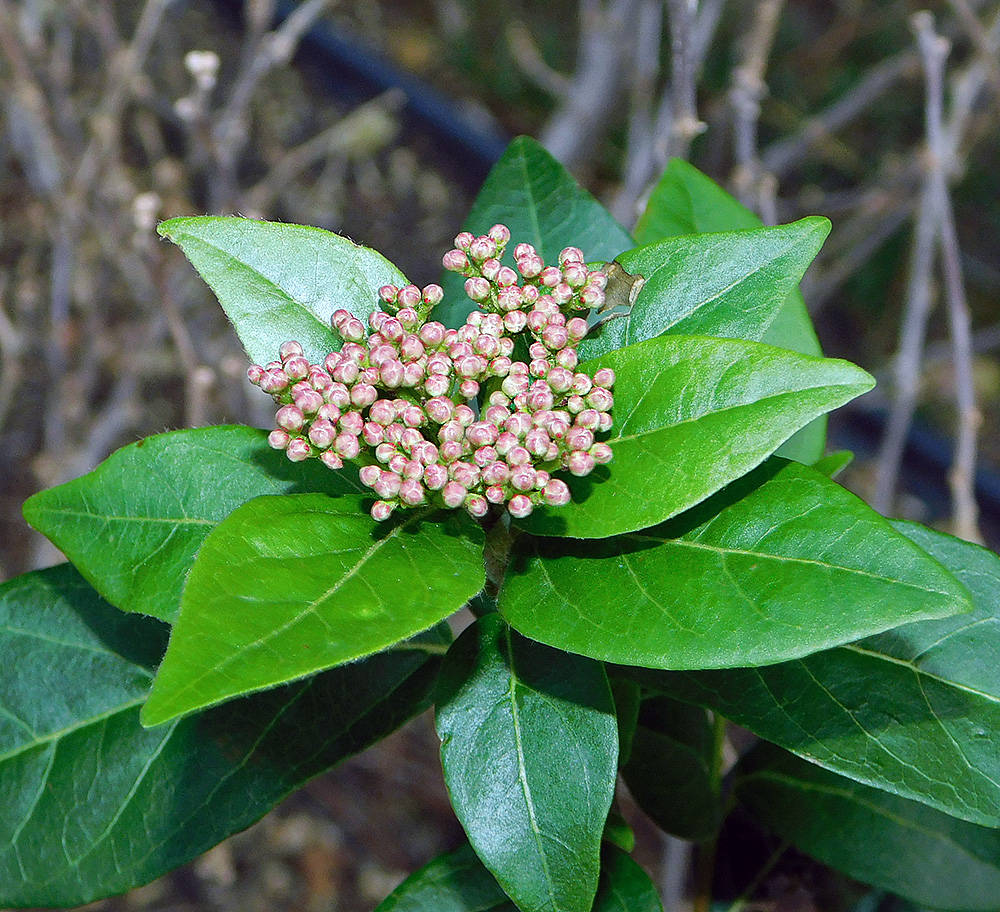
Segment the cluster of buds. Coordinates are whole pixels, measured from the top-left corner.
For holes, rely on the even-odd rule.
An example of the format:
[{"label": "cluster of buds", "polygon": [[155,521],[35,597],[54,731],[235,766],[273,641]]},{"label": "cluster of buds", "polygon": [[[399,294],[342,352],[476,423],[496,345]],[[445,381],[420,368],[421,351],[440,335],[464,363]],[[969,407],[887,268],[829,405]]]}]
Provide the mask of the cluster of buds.
[{"label": "cluster of buds", "polygon": [[[382,307],[369,315],[367,325],[346,310],[336,310],[331,323],[345,344],[318,364],[310,363],[297,341],[282,344],[277,362],[249,368],[248,378],[280,404],[268,443],[296,462],[316,456],[332,469],[342,468],[345,460],[361,461],[360,480],[378,495],[370,514],[377,520],[387,519],[397,507],[428,504],[465,509],[474,517],[486,516],[491,504],[504,504],[514,517],[526,517],[539,504],[558,506],[570,502],[569,486],[551,473],[562,470],[581,477],[612,458],[611,448],[594,436],[611,428],[613,370],[603,368],[592,377],[578,371],[576,346],[588,330],[580,313],[603,302],[604,273],[588,269],[578,248],[562,250],[558,267],[546,267],[530,245],[519,244],[514,253],[520,274],[498,262],[511,233],[500,224],[483,237],[461,233],[443,265],[467,276],[466,292],[480,306],[457,331],[427,318],[444,294],[440,286],[385,286],[378,291]],[[529,361],[513,360],[518,336],[526,341]]]}]

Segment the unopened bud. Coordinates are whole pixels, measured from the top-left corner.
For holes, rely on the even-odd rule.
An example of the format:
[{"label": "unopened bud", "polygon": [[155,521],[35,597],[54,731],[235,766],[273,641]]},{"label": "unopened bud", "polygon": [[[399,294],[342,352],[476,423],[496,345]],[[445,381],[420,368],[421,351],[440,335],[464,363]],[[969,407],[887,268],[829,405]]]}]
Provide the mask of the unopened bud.
[{"label": "unopened bud", "polygon": [[529,497],[524,494],[517,494],[512,497],[508,503],[508,510],[513,517],[518,518],[525,518],[531,514],[533,510],[533,505]]}]

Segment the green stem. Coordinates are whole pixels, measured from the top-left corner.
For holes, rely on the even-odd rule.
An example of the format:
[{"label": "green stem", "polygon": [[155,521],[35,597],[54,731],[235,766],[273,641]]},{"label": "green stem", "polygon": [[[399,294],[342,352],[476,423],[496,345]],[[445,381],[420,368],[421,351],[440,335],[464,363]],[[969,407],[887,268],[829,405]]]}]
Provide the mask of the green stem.
[{"label": "green stem", "polygon": [[[714,869],[718,845],[718,833],[697,846],[695,860],[695,883],[694,912],[709,912],[711,904]],[[712,729],[713,739],[713,750],[710,779],[711,788],[718,795],[721,791],[723,758],[726,739],[726,719],[717,713],[713,713]]]},{"label": "green stem", "polygon": [[787,841],[782,841],[759,871],[754,879],[729,908],[728,912],[740,912],[747,904],[753,895],[773,869],[790,845]]}]

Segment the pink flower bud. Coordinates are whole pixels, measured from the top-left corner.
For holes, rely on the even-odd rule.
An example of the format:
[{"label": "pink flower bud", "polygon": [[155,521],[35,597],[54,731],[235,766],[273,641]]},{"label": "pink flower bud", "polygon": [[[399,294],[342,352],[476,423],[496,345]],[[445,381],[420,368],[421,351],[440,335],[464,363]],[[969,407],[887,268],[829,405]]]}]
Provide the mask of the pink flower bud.
[{"label": "pink flower bud", "polygon": [[279,349],[279,358],[283,361],[289,358],[297,356],[302,357],[304,354],[301,344],[296,341],[289,341],[282,343]]},{"label": "pink flower bud", "polygon": [[529,367],[530,374],[537,378],[545,377],[551,365],[548,359],[535,359],[530,362]]},{"label": "pink flower bud", "polygon": [[517,494],[512,497],[508,503],[508,510],[513,517],[518,518],[525,518],[531,514],[533,510],[533,505],[529,497],[524,494]]},{"label": "pink flower bud", "polygon": [[461,274],[469,268],[470,264],[467,255],[461,250],[454,249],[446,252],[442,258],[442,264],[445,270]]},{"label": "pink flower bud", "polygon": [[496,282],[497,277],[501,268],[500,262],[494,258],[488,258],[481,265],[480,270],[483,276],[492,282]]},{"label": "pink flower bud", "polygon": [[525,302],[529,304],[533,304],[539,299],[540,295],[539,289],[534,286],[529,286],[522,288],[522,295]]},{"label": "pink flower bud", "polygon": [[588,326],[587,321],[580,317],[574,317],[567,321],[566,326],[566,330],[569,342],[574,345],[583,339],[586,335],[588,331]]},{"label": "pink flower bud", "polygon": [[560,479],[550,479],[544,487],[543,492],[545,503],[551,506],[563,506],[569,503],[571,499],[571,493],[567,484]]},{"label": "pink flower bud", "polygon": [[454,239],[454,243],[456,248],[467,251],[476,237],[471,232],[465,231],[461,231]]},{"label": "pink flower bud", "polygon": [[539,275],[539,279],[542,285],[547,288],[553,288],[562,282],[562,273],[560,269],[553,266],[549,266],[542,270]]},{"label": "pink flower bud", "polygon": [[481,518],[486,515],[489,509],[489,505],[486,499],[480,495],[474,494],[469,494],[464,501],[464,506],[469,515],[475,518]]},{"label": "pink flower bud", "polygon": [[274,395],[278,395],[288,389],[289,385],[289,379],[283,370],[279,369],[267,370],[267,373],[261,378],[260,387],[264,392]]},{"label": "pink flower bud", "polygon": [[559,254],[558,261],[560,266],[569,263],[584,263],[584,255],[581,249],[577,247],[570,246],[563,249]]},{"label": "pink flower bud", "polygon": [[544,456],[547,451],[551,441],[548,434],[544,428],[534,428],[526,434],[524,440],[524,447],[533,455],[537,457]]},{"label": "pink flower bud", "polygon": [[588,284],[580,292],[579,297],[580,301],[584,306],[592,308],[599,308],[603,306],[605,302],[605,295],[604,291]]},{"label": "pink flower bud", "polygon": [[340,433],[333,442],[332,448],[336,454],[345,459],[354,459],[360,454],[360,445],[358,436],[350,433]]},{"label": "pink flower bud", "polygon": [[425,468],[423,476],[423,480],[426,487],[431,490],[441,490],[448,482],[449,478],[447,468],[443,465],[439,463],[432,463]]},{"label": "pink flower bud", "polygon": [[[519,272],[524,278],[529,279],[538,277],[544,270],[544,261],[536,254],[526,254],[519,257],[515,256],[515,261]],[[518,245],[518,250],[522,245]]]},{"label": "pink flower bud", "polygon": [[302,410],[297,405],[287,405],[277,410],[275,421],[279,428],[292,433],[299,431],[305,425],[305,418]]},{"label": "pink flower bud", "polygon": [[368,314],[368,324],[375,333],[378,333],[382,324],[385,319],[389,318],[390,315],[380,310],[375,310]]},{"label": "pink flower bud", "polygon": [[305,438],[299,437],[295,437],[290,440],[286,448],[286,452],[288,459],[294,462],[299,462],[303,461],[311,455],[312,449],[309,443]]},{"label": "pink flower bud", "polygon": [[350,399],[351,403],[357,408],[365,408],[373,404],[378,399],[378,392],[375,387],[364,383],[357,383],[351,388]]},{"label": "pink flower bud", "polygon": [[542,332],[542,340],[547,348],[552,351],[556,351],[565,347],[568,342],[568,334],[565,327],[550,324],[545,327]]},{"label": "pink flower bud", "polygon": [[518,444],[518,437],[509,431],[505,431],[498,436],[495,444],[495,448],[500,455],[505,456]]},{"label": "pink flower bud", "polygon": [[529,329],[534,333],[541,333],[548,324],[548,318],[547,314],[535,308],[527,314],[526,322]]},{"label": "pink flower bud", "polygon": [[407,478],[400,484],[399,497],[400,501],[410,506],[415,506],[424,502],[426,498],[424,488],[420,481],[414,478]]},{"label": "pink flower bud", "polygon": [[341,416],[341,410],[331,403],[326,403],[318,410],[317,417],[321,419],[325,419],[335,423],[338,421]]},{"label": "pink flower bud", "polygon": [[587,452],[578,450],[574,450],[569,453],[565,460],[566,466],[573,475],[580,477],[586,476],[592,472],[595,465],[594,457]]},{"label": "pink flower bud", "polygon": [[489,445],[485,445],[475,450],[473,457],[475,463],[481,469],[486,466],[497,462],[499,455],[495,447]]},{"label": "pink flower bud", "polygon": [[460,423],[463,428],[470,426],[475,421],[476,417],[475,413],[468,405],[459,405],[455,407],[454,415],[454,419]]},{"label": "pink flower bud", "polygon": [[584,427],[577,426],[570,429],[565,436],[564,441],[567,448],[573,450],[589,450],[594,443],[594,436],[591,430]]},{"label": "pink flower bud", "polygon": [[367,349],[359,344],[351,342],[346,344],[341,348],[340,355],[342,359],[354,362],[360,364],[367,355]]},{"label": "pink flower bud", "polygon": [[[401,385],[404,374],[404,367],[401,361],[394,359],[388,359],[383,361],[379,368],[380,384],[387,389],[396,389]],[[357,385],[352,392],[352,401],[354,401],[354,394],[359,388]]]},{"label": "pink flower bud", "polygon": [[445,333],[445,327],[440,322],[432,321],[421,326],[418,332],[418,336],[421,342],[426,346],[433,349],[441,345],[443,341]]},{"label": "pink flower bud", "polygon": [[450,464],[459,459],[464,455],[465,449],[462,442],[455,440],[441,442],[439,449],[440,458],[444,464]]},{"label": "pink flower bud", "polygon": [[479,482],[481,474],[478,467],[473,463],[462,461],[456,461],[449,466],[449,474],[453,479],[461,484],[467,489],[471,488]]},{"label": "pink flower bud", "polygon": [[489,299],[491,287],[489,281],[482,277],[473,277],[466,280],[465,285],[465,290],[468,297],[472,300],[478,303],[484,303]]},{"label": "pink flower bud", "polygon": [[309,429],[308,436],[310,442],[320,449],[326,449],[330,447],[337,435],[337,430],[333,423],[327,420],[321,419],[314,422]]},{"label": "pink flower bud", "polygon": [[382,471],[379,477],[373,486],[374,490],[381,498],[389,499],[397,496],[399,492],[402,480],[399,475],[391,471]]},{"label": "pink flower bud", "polygon": [[525,447],[518,445],[511,448],[506,455],[506,461],[510,466],[527,465],[531,463],[531,455]]},{"label": "pink flower bud", "polygon": [[551,294],[552,298],[560,305],[565,305],[574,298],[574,290],[565,282],[561,282],[552,289]]},{"label": "pink flower bud", "polygon": [[411,362],[404,365],[402,382],[401,386],[405,388],[416,388],[423,382],[425,374],[423,366],[418,362]]},{"label": "pink flower bud", "polygon": [[[397,297],[397,302],[401,307],[410,308],[416,308],[421,302],[422,295],[420,290],[414,285],[410,284],[401,288]],[[392,338],[386,332],[384,328],[388,323],[387,320],[380,332],[388,338]]]},{"label": "pink flower bud", "polygon": [[380,522],[389,519],[396,505],[383,500],[377,500],[371,508],[370,513],[373,520]]},{"label": "pink flower bud", "polygon": [[418,330],[421,323],[420,314],[413,308],[402,308],[397,312],[396,317],[404,328],[410,333],[414,333]]},{"label": "pink flower bud", "polygon": [[488,235],[495,243],[500,248],[504,247],[509,241],[511,236],[510,230],[507,226],[498,223],[490,228]]},{"label": "pink flower bud", "polygon": [[277,450],[284,450],[288,445],[290,438],[289,434],[285,431],[279,428],[271,431],[268,436],[267,441],[269,446]]},{"label": "pink flower bud", "polygon": [[497,242],[488,236],[481,236],[474,239],[469,248],[468,253],[471,259],[475,262],[482,262],[495,256],[497,252]]},{"label": "pink flower bud", "polygon": [[595,386],[586,397],[588,404],[592,407],[602,412],[609,412],[613,406],[614,400],[610,391],[602,387]]},{"label": "pink flower bud", "polygon": [[438,438],[442,443],[447,442],[460,442],[464,437],[464,427],[456,420],[452,419],[442,425],[438,433]]},{"label": "pink flower bud", "polygon": [[473,350],[476,354],[485,358],[490,359],[497,357],[500,353],[500,344],[499,340],[496,336],[485,333],[481,333],[472,341]]},{"label": "pink flower bud", "polygon": [[560,394],[568,392],[572,387],[573,379],[573,375],[571,371],[559,366],[550,369],[545,378],[549,386],[555,393]]},{"label": "pink flower bud", "polygon": [[[504,405],[497,404],[488,406],[483,413],[484,420],[499,428],[509,418],[511,413]],[[493,398],[491,395],[491,402]]]},{"label": "pink flower bud", "polygon": [[376,445],[375,454],[377,460],[386,465],[392,457],[397,453],[396,447],[392,443],[387,442]]},{"label": "pink flower bud", "polygon": [[598,269],[589,273],[588,278],[588,284],[603,291],[607,286],[608,276],[602,269]]},{"label": "pink flower bud", "polygon": [[505,483],[509,477],[510,471],[509,467],[505,462],[495,459],[491,462],[488,462],[481,467],[481,478],[484,484],[491,485],[501,485]]},{"label": "pink flower bud", "polygon": [[360,413],[356,411],[343,413],[338,421],[338,425],[342,431],[357,437],[363,432],[364,420]]},{"label": "pink flower bud", "polygon": [[366,334],[364,324],[359,320],[353,317],[344,321],[339,330],[341,336],[346,342],[359,343],[365,338]]},{"label": "pink flower bud", "polygon": [[516,365],[512,365],[511,371],[506,378],[502,381],[501,390],[505,395],[511,399],[520,394],[526,393],[530,385],[530,381],[528,377],[513,374],[513,367]]},{"label": "pink flower bud", "polygon": [[518,438],[522,438],[532,428],[533,424],[532,416],[525,412],[517,412],[505,421],[504,426],[505,430],[514,434]]},{"label": "pink flower bud", "polygon": [[480,389],[480,385],[478,381],[471,379],[466,379],[461,382],[459,386],[459,392],[462,397],[466,399],[472,399],[478,396]]},{"label": "pink flower bud", "polygon": [[418,335],[410,333],[402,337],[400,341],[399,351],[402,358],[408,361],[415,361],[425,354],[425,347]]},{"label": "pink flower bud", "polygon": [[527,399],[527,406],[530,411],[535,412],[552,408],[554,404],[554,397],[552,391],[547,388],[542,389],[532,389],[529,393]]},{"label": "pink flower bud", "polygon": [[424,389],[428,395],[434,398],[438,398],[445,397],[449,392],[452,385],[452,380],[447,376],[443,374],[430,374],[425,380],[423,385]]},{"label": "pink flower bud", "polygon": [[499,432],[495,425],[487,421],[479,421],[469,425],[465,432],[465,436],[471,445],[476,448],[487,445],[492,445],[497,439]]},{"label": "pink flower bud", "polygon": [[425,423],[426,416],[424,410],[415,405],[410,405],[402,412],[401,417],[403,424],[412,429],[419,427]]},{"label": "pink flower bud", "polygon": [[500,309],[505,312],[516,312],[523,302],[523,294],[521,289],[515,285],[501,287],[497,294],[497,302]]},{"label": "pink flower bud", "polygon": [[[399,445],[405,452],[412,453],[413,448],[424,441],[423,435],[414,427],[405,427],[400,434]],[[411,405],[406,408],[411,408]]]},{"label": "pink flower bud", "polygon": [[377,399],[371,406],[369,410],[369,419],[381,425],[385,426],[391,423],[395,420],[395,410],[391,401],[386,399]]},{"label": "pink flower bud", "polygon": [[499,504],[503,502],[505,498],[505,493],[503,487],[499,485],[491,485],[486,488],[484,492],[485,497],[490,503]]},{"label": "pink flower bud", "polygon": [[518,275],[514,270],[507,266],[501,266],[494,277],[497,284],[502,287],[507,287],[514,286],[518,280]]},{"label": "pink flower bud", "polygon": [[589,277],[589,272],[584,262],[570,261],[561,264],[563,272],[564,280],[571,288],[576,289],[580,288],[585,285]]},{"label": "pink flower bud", "polygon": [[[451,419],[453,415],[455,406],[451,400],[443,396],[436,396],[426,401],[424,407],[427,415],[434,423],[443,424]],[[427,378],[429,383],[431,378]]]},{"label": "pink flower bud", "polygon": [[260,365],[253,364],[248,368],[247,373],[248,380],[255,386],[259,386],[263,378],[266,374],[266,370]]},{"label": "pink flower bud", "polygon": [[510,473],[509,480],[510,485],[516,490],[523,492],[531,491],[534,488],[536,479],[536,470],[530,465],[518,465],[513,468]]},{"label": "pink flower bud", "polygon": [[591,378],[583,373],[575,373],[572,388],[577,395],[586,396],[591,390],[593,386]]},{"label": "pink flower bud", "polygon": [[462,505],[467,494],[466,490],[458,481],[449,481],[441,490],[441,497],[445,506],[449,508],[456,508]]},{"label": "pink flower bud", "polygon": [[600,464],[605,464],[611,461],[613,455],[611,447],[606,443],[600,442],[594,444],[589,451],[590,456],[594,459],[595,463]]},{"label": "pink flower bud", "polygon": [[444,292],[440,285],[432,283],[424,287],[422,293],[422,301],[429,307],[433,307],[440,303],[443,298]]},{"label": "pink flower bud", "polygon": [[439,455],[439,448],[429,441],[423,440],[411,448],[411,454],[414,460],[418,461],[423,466],[427,466],[436,462]]},{"label": "pink flower bud", "polygon": [[337,470],[343,468],[344,464],[342,458],[333,451],[328,449],[319,454],[319,458],[327,467],[333,470]]},{"label": "pink flower bud", "polygon": [[615,374],[613,370],[609,368],[601,368],[595,372],[594,379],[595,386],[602,387],[609,390],[615,381]]},{"label": "pink flower bud", "polygon": [[383,426],[375,422],[370,421],[365,424],[362,433],[365,442],[371,447],[375,447],[383,442],[385,435]]},{"label": "pink flower bud", "polygon": [[395,422],[385,427],[385,441],[390,444],[394,445],[398,445],[400,441],[404,427],[401,423]]},{"label": "pink flower bud", "polygon": [[359,479],[361,483],[372,489],[383,471],[377,466],[373,465],[364,465],[359,470]]},{"label": "pink flower bud", "polygon": [[528,322],[526,314],[520,310],[514,310],[504,315],[504,328],[510,333],[515,334],[523,331]]}]

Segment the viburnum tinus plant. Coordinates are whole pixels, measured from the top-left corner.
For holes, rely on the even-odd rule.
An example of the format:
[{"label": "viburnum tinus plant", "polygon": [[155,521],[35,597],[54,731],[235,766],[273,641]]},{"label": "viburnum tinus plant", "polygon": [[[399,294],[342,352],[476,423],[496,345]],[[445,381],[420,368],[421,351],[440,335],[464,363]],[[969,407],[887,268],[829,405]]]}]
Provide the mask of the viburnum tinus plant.
[{"label": "viburnum tinus plant", "polygon": [[[785,840],[855,879],[936,909],[996,909],[1000,878],[1000,625],[1000,560],[981,548],[913,524],[885,520],[831,479],[848,457],[825,454],[824,415],[873,386],[864,370],[822,356],[796,285],[829,229],[821,218],[768,229],[688,164],[670,164],[632,238],[534,142],[516,139],[489,177],[436,285],[417,289],[383,256],[319,229],[230,218],[177,218],[160,225],[215,291],[250,355],[249,380],[276,401],[274,428],[214,427],[168,433],[127,445],[89,475],[30,498],[24,513],[72,562],[10,580],[0,593],[0,906],[77,905],[145,883],[249,825],[295,788],[434,705],[445,782],[469,841],[417,871],[382,903],[380,910],[647,911],[661,908],[651,880],[629,856],[633,837],[613,804],[619,774],[635,801],[665,832],[700,843],[699,904],[708,909],[719,833],[747,814]],[[758,735],[757,745],[737,758],[727,737],[728,720]],[[466,607],[466,626],[444,622]]]}]

